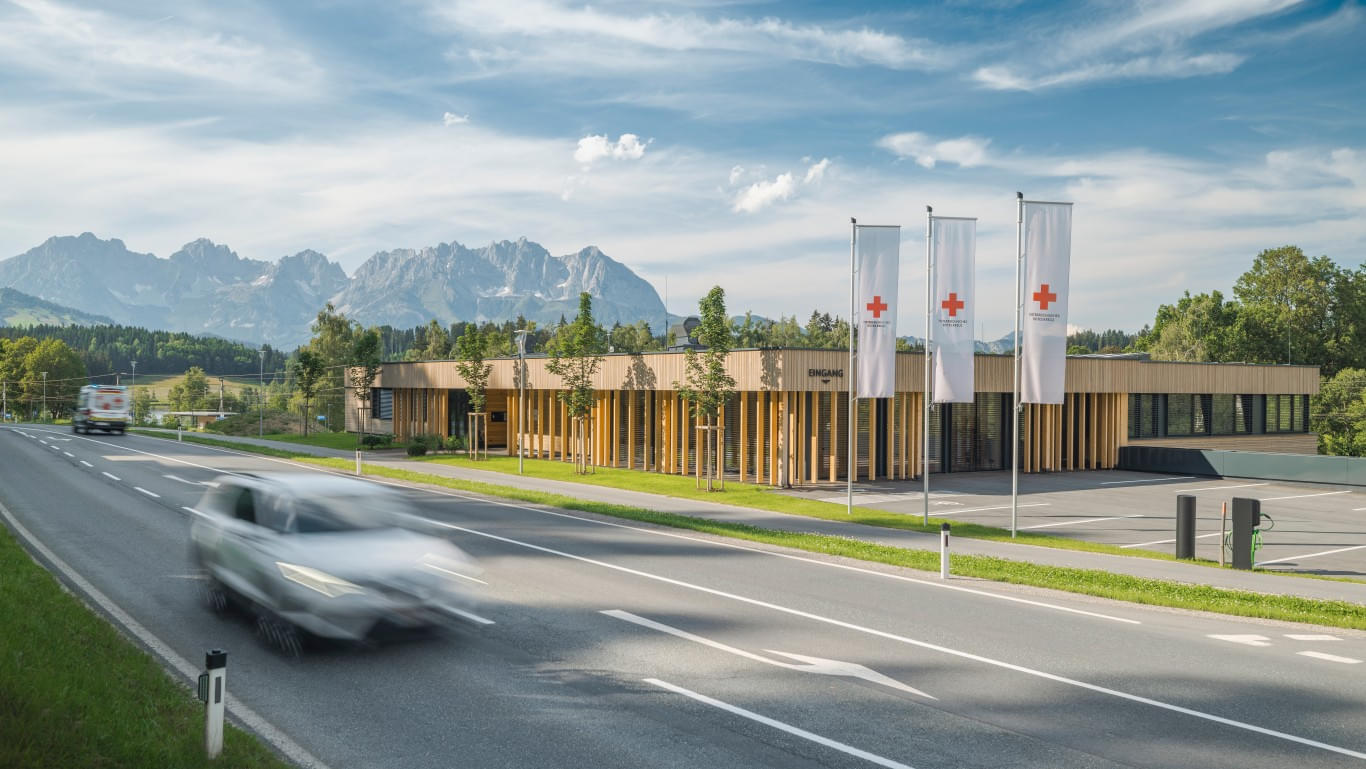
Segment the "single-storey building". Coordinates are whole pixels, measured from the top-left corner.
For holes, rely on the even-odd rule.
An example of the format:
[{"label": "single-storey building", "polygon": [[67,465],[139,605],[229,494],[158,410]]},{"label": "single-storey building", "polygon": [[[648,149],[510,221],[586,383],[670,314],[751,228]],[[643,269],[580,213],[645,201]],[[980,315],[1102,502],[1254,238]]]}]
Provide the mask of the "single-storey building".
[{"label": "single-storey building", "polygon": [[[1118,356],[1071,356],[1066,359],[1065,402],[1058,405],[1024,405],[1020,416],[1021,470],[1027,472],[1115,468],[1121,445],[1147,445],[1315,454],[1317,438],[1308,428],[1308,398],[1319,390],[1317,366],[1165,362]],[[724,471],[731,478],[772,485],[798,485],[841,481],[848,476],[848,440],[856,441],[855,480],[915,478],[921,473],[924,355],[897,353],[895,398],[859,401],[853,429],[848,419],[848,353],[839,350],[784,349],[737,349],[728,355],[727,368],[737,387],[721,417]],[[595,465],[684,474],[696,472],[699,428],[675,386],[685,378],[683,352],[605,355],[595,380],[596,395],[590,421],[589,461]],[[979,354],[975,359],[976,402],[934,405],[931,413],[929,451],[931,473],[1010,468],[1012,356]],[[515,456],[519,438],[528,456],[568,460],[570,421],[558,396],[562,381],[547,370],[547,356],[526,357],[525,400],[518,400],[517,358],[495,359],[486,394],[490,448]],[[416,434],[459,435],[467,430],[468,399],[454,361],[384,363],[375,384],[364,429],[405,438]],[[362,414],[351,390],[347,389],[347,430],[359,430]]]}]

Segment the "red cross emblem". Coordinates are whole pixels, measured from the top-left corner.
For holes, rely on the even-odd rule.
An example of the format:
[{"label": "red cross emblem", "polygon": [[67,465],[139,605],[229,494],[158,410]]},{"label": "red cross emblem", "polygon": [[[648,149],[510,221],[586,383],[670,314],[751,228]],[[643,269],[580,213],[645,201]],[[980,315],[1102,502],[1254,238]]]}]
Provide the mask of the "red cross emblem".
[{"label": "red cross emblem", "polygon": [[1049,304],[1056,301],[1057,295],[1049,291],[1049,284],[1042,284],[1039,291],[1033,293],[1033,300],[1039,303],[1040,309],[1045,311],[1049,309]]},{"label": "red cross emblem", "polygon": [[941,308],[948,310],[949,317],[956,317],[957,311],[965,308],[965,303],[961,300],[957,298],[956,292],[951,292],[947,300],[941,302]]},{"label": "red cross emblem", "polygon": [[880,295],[875,295],[873,302],[866,305],[867,309],[872,312],[875,319],[880,318],[881,312],[890,309],[888,305],[882,302]]}]

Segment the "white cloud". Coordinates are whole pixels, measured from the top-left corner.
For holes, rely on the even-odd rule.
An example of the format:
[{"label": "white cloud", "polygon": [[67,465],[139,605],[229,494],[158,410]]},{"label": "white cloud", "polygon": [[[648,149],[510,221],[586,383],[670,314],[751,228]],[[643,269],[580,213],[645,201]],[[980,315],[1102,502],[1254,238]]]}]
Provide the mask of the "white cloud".
[{"label": "white cloud", "polygon": [[878,141],[877,145],[899,156],[912,158],[916,163],[926,168],[934,168],[937,162],[949,162],[965,168],[982,165],[988,162],[987,150],[990,140],[971,136],[964,136],[950,139],[936,140],[921,132],[904,132],[886,136]]},{"label": "white cloud", "polygon": [[443,114],[442,122],[444,126],[450,126],[470,123],[469,122],[469,115],[457,115],[448,111]]},{"label": "white cloud", "polygon": [[741,165],[736,165],[731,168],[728,178],[728,184],[733,187],[745,174],[745,170]]},{"label": "white cloud", "polygon": [[607,135],[592,135],[584,137],[579,140],[573,156],[576,161],[585,166],[606,158],[634,160],[642,158],[649,142],[642,143],[637,135],[628,133],[621,135],[616,142],[610,141]]},{"label": "white cloud", "polygon": [[1168,78],[1175,79],[1233,72],[1246,59],[1242,55],[1222,53],[1196,55],[1166,54],[1155,56],[1142,56],[1122,61],[1098,63],[1037,76],[1020,75],[1008,68],[997,66],[980,68],[973,73],[973,79],[985,87],[994,90],[1020,90],[1029,91],[1101,80],[1141,78]]},{"label": "white cloud", "polygon": [[771,181],[766,180],[754,183],[739,193],[734,200],[733,207],[734,212],[754,213],[776,202],[790,198],[794,194],[795,186],[793,174],[784,172]]},{"label": "white cloud", "polygon": [[830,164],[829,158],[822,158],[820,161],[810,165],[807,170],[804,179],[804,184],[810,184],[818,182],[823,178],[825,172]]},{"label": "white cloud", "polygon": [[[645,13],[630,15],[587,5],[577,7],[552,0],[478,0],[463,2],[431,0],[432,13],[459,29],[477,33],[481,39],[536,40],[525,48],[527,57],[544,56],[579,59],[597,66],[624,63],[621,47],[660,51],[712,51],[746,55],[762,58],[819,62],[843,66],[876,66],[894,69],[929,68],[940,64],[945,54],[927,43],[864,26],[846,25],[797,24],[778,18],[705,18],[696,14]],[[614,47],[612,56],[604,56],[601,47],[580,45],[586,39]]]}]

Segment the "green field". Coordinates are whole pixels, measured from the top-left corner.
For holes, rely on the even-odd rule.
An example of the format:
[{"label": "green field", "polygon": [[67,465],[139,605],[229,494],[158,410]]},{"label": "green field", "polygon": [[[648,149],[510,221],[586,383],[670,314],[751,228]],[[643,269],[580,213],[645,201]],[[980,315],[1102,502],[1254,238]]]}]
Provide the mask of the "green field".
[{"label": "green field", "polygon": [[[136,375],[134,387],[139,388],[150,388],[154,401],[165,401],[172,387],[185,381],[185,374],[172,374]],[[256,381],[240,378],[225,378],[223,380],[223,389],[226,394],[240,394],[246,386],[256,386]],[[219,379],[215,377],[208,377],[210,395],[215,398],[219,391]],[[126,386],[132,382],[127,378],[122,378],[120,383]]]},{"label": "green field", "polygon": [[224,752],[216,762],[207,761],[203,748],[204,707],[187,687],[176,682],[150,657],[65,590],[19,546],[6,527],[0,526],[0,673],[0,767],[67,769],[71,767],[235,767],[281,769],[289,767],[254,737],[228,724],[225,729]]}]

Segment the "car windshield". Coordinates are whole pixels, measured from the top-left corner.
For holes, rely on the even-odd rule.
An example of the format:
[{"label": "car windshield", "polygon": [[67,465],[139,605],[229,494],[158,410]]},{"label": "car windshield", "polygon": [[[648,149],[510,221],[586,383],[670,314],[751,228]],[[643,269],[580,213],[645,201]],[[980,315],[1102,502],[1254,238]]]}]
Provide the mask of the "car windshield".
[{"label": "car windshield", "polygon": [[286,516],[285,530],[294,533],[318,533],[373,529],[397,526],[401,510],[401,498],[387,494],[364,494],[358,495],[317,497],[305,500],[295,500],[290,504]]}]

